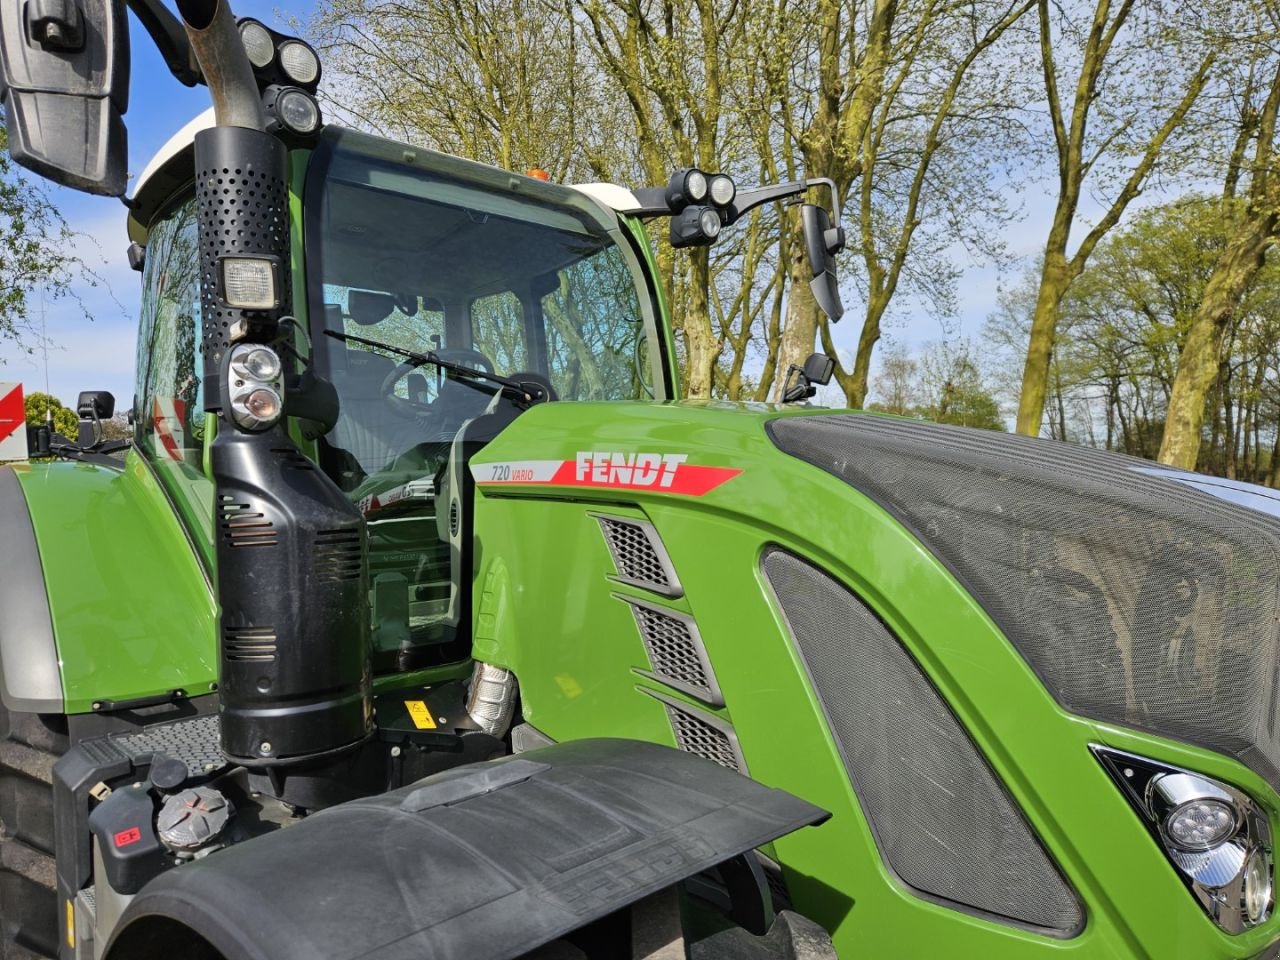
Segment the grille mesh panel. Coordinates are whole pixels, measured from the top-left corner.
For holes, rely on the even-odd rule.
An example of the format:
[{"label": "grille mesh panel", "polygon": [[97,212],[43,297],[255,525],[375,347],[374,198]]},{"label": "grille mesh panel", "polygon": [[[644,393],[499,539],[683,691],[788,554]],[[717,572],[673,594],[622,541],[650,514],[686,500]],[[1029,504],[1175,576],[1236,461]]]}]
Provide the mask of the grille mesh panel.
[{"label": "grille mesh panel", "polygon": [[717,729],[691,713],[668,705],[669,713],[678,744],[682,750],[712,760],[728,769],[739,770],[739,765],[729,737],[726,733]]},{"label": "grille mesh panel", "polygon": [[1047,441],[857,415],[841,415],[771,422],[769,429],[776,445],[859,488],[900,519],[969,588],[1065,708],[1090,718],[1143,728],[1235,755],[1280,788],[1280,717],[1277,712],[1280,521],[1157,475],[1150,462]]},{"label": "grille mesh panel", "polygon": [[679,597],[684,592],[659,536],[650,523],[626,518],[594,514],[600,526],[620,580],[670,597]]},{"label": "grille mesh panel", "polygon": [[708,659],[703,651],[700,637],[692,620],[673,611],[665,611],[627,597],[620,597],[630,604],[655,675],[674,686],[716,706],[723,706],[723,699]]},{"label": "grille mesh panel", "polygon": [[841,584],[804,562],[779,550],[770,550],[761,563],[785,616],[885,861],[907,884],[927,894],[1034,926],[1071,932],[1083,919],[1075,897],[948,708],[889,630]]}]

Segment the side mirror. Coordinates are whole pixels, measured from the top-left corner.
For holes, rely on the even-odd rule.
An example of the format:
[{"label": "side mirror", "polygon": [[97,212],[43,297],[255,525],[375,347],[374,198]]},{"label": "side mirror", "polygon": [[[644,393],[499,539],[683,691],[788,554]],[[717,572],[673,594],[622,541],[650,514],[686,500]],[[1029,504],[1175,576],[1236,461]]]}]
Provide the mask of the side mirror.
[{"label": "side mirror", "polygon": [[834,359],[822,353],[813,353],[805,361],[802,368],[793,364],[789,367],[783,387],[781,399],[783,403],[791,403],[809,399],[816,395],[817,390],[815,385],[825,385],[829,383],[834,371]]},{"label": "side mirror", "polygon": [[114,415],[115,400],[113,394],[108,391],[86,391],[80,393],[77,402],[77,418],[88,420],[108,420]]},{"label": "side mirror", "polygon": [[348,313],[359,326],[370,326],[381,322],[391,315],[397,308],[396,297],[390,294],[361,290],[350,290],[348,296]]},{"label": "side mirror", "polygon": [[16,162],[57,183],[93,194],[123,196],[127,181],[127,136],[122,117],[128,106],[129,41],[124,0],[8,0],[0,5],[0,89],[10,152]]},{"label": "side mirror", "polygon": [[845,235],[842,226],[833,226],[825,208],[812,204],[803,204],[801,209],[802,225],[807,250],[808,260],[812,276],[811,289],[819,307],[833,322],[839,320],[843,314],[835,266],[835,257],[845,247]]}]

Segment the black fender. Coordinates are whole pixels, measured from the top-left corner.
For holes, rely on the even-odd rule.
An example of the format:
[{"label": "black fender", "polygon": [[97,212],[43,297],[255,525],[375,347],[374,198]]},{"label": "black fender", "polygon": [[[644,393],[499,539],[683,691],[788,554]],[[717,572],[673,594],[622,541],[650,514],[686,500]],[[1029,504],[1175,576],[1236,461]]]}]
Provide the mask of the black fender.
[{"label": "black fender", "polygon": [[647,742],[603,739],[568,742],[495,761],[456,768],[387,794],[327,808],[290,827],[252,839],[158,876],[136,896],[123,915],[105,954],[108,960],[149,960],[173,956],[175,946],[238,960],[509,960],[795,829],[826,820],[826,812],[781,790],[771,789],[699,757]]},{"label": "black fender", "polygon": [[27,501],[12,467],[0,466],[0,539],[5,561],[0,580],[0,700],[8,710],[15,712],[54,714],[63,713],[64,701],[61,672],[39,550]]}]

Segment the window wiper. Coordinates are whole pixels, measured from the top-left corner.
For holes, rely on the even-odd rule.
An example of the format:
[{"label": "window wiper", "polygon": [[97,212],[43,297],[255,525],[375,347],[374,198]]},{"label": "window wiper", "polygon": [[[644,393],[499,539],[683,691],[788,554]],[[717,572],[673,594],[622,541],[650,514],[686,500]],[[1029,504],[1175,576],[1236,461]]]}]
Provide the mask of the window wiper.
[{"label": "window wiper", "polygon": [[500,387],[503,395],[522,405],[531,405],[549,399],[545,387],[535,382],[525,382],[478,370],[463,364],[443,359],[433,352],[419,353],[393,345],[371,339],[332,330],[324,330],[325,335],[344,342],[352,342],[376,348],[403,357],[415,366],[432,365],[469,379],[494,383]]}]

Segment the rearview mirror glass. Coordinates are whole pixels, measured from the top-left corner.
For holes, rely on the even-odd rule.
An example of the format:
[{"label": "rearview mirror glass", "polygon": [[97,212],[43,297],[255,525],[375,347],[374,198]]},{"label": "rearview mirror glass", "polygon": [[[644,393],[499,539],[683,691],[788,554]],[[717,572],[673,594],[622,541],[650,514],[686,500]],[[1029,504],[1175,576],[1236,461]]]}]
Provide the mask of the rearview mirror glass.
[{"label": "rearview mirror glass", "polygon": [[91,194],[123,196],[127,181],[127,136],[123,120],[128,98],[129,46],[124,0],[24,0],[0,2],[0,96],[3,100],[9,148],[14,160],[47,179]]},{"label": "rearview mirror glass", "polygon": [[825,208],[812,204],[803,204],[801,210],[803,231],[812,279],[810,286],[819,308],[833,321],[837,321],[843,316],[843,307],[840,299],[835,257],[844,247],[844,233],[841,227],[833,226]]}]

